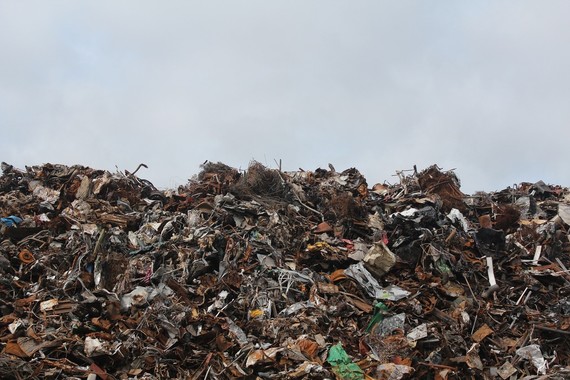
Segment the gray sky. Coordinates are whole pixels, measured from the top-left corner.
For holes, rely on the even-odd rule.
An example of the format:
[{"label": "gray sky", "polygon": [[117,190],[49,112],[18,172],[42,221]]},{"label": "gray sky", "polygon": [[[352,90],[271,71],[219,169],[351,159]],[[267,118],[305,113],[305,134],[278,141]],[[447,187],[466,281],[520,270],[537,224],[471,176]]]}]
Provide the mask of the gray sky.
[{"label": "gray sky", "polygon": [[313,170],[331,163],[339,170],[356,166],[371,184],[384,181],[395,182],[394,171],[418,165],[420,169],[435,163],[447,170],[455,167],[465,192],[498,190],[522,181],[537,181],[570,186],[570,163],[567,159],[570,140],[570,1],[305,1],[40,1],[4,0],[0,2],[0,159],[18,167],[46,163],[80,164],[106,170],[134,170],[141,161],[150,167],[138,173],[161,188],[184,185],[206,159],[244,168],[254,159],[271,167],[281,158],[284,170]]}]

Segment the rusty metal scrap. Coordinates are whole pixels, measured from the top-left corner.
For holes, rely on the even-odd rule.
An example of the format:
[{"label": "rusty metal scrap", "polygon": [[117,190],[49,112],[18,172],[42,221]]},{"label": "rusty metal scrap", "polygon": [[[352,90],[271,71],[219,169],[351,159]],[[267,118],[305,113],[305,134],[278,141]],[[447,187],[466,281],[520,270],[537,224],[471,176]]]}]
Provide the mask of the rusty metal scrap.
[{"label": "rusty metal scrap", "polygon": [[220,163],[204,162],[201,173],[176,190],[160,190],[136,175],[138,170],[112,173],[87,167],[45,164],[21,170],[3,163],[0,184],[0,379],[325,379],[475,379],[570,378],[570,272],[570,189],[559,186],[526,183],[494,193],[463,194],[457,174],[432,166],[424,170],[398,171],[399,183],[370,185],[354,167],[338,173],[333,167],[311,171],[285,172],[253,162],[244,172]]}]

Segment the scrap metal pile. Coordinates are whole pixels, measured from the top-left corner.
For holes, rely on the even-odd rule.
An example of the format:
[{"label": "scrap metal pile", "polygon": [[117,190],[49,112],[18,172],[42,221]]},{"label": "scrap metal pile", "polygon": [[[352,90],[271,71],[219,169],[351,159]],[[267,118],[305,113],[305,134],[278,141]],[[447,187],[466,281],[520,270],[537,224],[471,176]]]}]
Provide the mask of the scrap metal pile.
[{"label": "scrap metal pile", "polygon": [[357,169],[284,172],[254,162],[244,173],[220,163],[207,162],[198,176],[176,190],[161,191],[129,171],[113,173],[80,166],[47,165],[18,169],[3,162],[0,184],[0,379],[357,379],[499,379],[570,378],[570,257],[570,191],[563,187],[526,183],[494,193],[462,194],[456,175],[433,166],[421,171],[399,172],[399,183],[369,186]]}]

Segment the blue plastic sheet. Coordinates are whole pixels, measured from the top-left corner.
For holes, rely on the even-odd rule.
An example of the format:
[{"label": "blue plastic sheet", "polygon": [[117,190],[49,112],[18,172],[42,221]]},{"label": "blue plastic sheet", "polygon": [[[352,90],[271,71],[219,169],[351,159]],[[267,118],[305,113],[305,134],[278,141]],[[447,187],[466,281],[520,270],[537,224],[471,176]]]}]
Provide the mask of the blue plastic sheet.
[{"label": "blue plastic sheet", "polygon": [[17,216],[11,215],[13,216],[3,217],[5,218],[0,218],[0,222],[8,227],[12,227],[22,222],[22,219]]}]

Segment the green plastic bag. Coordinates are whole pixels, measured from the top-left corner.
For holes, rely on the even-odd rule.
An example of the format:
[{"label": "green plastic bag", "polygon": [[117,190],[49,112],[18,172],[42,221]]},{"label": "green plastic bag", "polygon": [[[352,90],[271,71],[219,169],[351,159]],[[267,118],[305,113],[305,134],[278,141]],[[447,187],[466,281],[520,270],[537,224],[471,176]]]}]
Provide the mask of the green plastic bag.
[{"label": "green plastic bag", "polygon": [[355,363],[351,359],[343,348],[341,343],[339,343],[331,347],[328,355],[327,362],[331,364],[333,368],[332,369],[335,374],[339,379],[346,380],[361,380],[365,379],[365,375],[363,370]]},{"label": "green plastic bag", "polygon": [[374,309],[375,311],[373,316],[371,320],[366,329],[367,334],[371,331],[372,331],[373,327],[381,321],[384,317],[384,313],[388,311],[388,307],[384,304],[381,302],[379,302],[375,304]]}]

